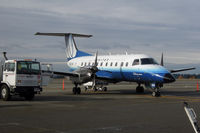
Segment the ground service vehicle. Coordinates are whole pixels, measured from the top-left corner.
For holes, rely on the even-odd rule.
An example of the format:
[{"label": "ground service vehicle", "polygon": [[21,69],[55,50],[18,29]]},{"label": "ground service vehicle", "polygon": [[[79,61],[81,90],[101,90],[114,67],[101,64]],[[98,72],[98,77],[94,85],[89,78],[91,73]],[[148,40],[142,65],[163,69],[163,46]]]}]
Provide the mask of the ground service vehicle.
[{"label": "ground service vehicle", "polygon": [[5,61],[1,61],[0,66],[0,92],[1,98],[5,101],[6,101],[10,100],[11,96],[16,95],[18,95],[22,97],[25,97],[26,100],[31,100],[34,98],[35,94],[40,93],[42,90],[42,86],[41,88],[42,83],[42,79],[40,63],[36,61],[28,60],[7,60],[7,58],[4,54],[4,56],[6,60]]}]

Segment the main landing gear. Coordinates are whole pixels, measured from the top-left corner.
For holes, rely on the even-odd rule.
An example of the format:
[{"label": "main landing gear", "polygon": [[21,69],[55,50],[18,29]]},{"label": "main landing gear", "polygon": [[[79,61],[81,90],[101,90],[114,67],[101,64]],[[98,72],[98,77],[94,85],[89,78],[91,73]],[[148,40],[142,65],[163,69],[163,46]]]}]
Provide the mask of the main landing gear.
[{"label": "main landing gear", "polygon": [[141,84],[138,84],[137,88],[136,86],[136,93],[144,93],[144,88],[145,87],[141,86]]},{"label": "main landing gear", "polygon": [[77,95],[75,94],[81,94],[81,88],[77,86],[79,85],[77,84],[75,84],[75,88],[74,86],[72,90],[73,94]]}]

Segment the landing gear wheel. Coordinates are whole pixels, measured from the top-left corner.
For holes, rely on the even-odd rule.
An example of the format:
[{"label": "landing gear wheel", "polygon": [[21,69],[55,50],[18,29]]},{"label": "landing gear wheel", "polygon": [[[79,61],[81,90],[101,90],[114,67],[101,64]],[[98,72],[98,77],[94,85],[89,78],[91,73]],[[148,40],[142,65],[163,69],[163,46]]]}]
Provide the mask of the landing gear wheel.
[{"label": "landing gear wheel", "polygon": [[96,86],[93,87],[95,88],[93,88],[95,92],[98,90]]},{"label": "landing gear wheel", "polygon": [[154,92],[156,91],[152,92],[152,96],[156,97],[160,97],[161,93],[160,95],[160,91]]},{"label": "landing gear wheel", "polygon": [[73,93],[74,94],[76,95],[77,91],[76,92],[76,87],[73,87],[73,91],[72,89]]},{"label": "landing gear wheel", "polygon": [[81,94],[81,90],[79,86],[77,89],[77,94]]},{"label": "landing gear wheel", "polygon": [[9,101],[11,97],[10,95],[10,91],[8,87],[6,86],[8,85],[2,85],[1,90],[1,98],[5,101]]},{"label": "landing gear wheel", "polygon": [[107,91],[107,87],[104,87],[103,90],[104,91],[106,92]]},{"label": "landing gear wheel", "polygon": [[80,87],[73,87],[73,91],[72,89],[73,93],[73,94],[77,95],[75,94],[81,94],[81,90]]},{"label": "landing gear wheel", "polygon": [[138,86],[136,89],[136,93],[144,93],[144,88],[142,86]]}]

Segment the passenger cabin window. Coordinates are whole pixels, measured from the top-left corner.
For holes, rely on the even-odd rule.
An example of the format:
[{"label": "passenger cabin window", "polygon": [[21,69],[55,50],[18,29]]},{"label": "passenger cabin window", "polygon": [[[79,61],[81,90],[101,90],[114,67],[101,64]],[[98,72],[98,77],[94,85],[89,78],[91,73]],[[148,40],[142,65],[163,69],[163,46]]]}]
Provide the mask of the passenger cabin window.
[{"label": "passenger cabin window", "polygon": [[83,62],[82,61],[81,66],[83,66]]},{"label": "passenger cabin window", "polygon": [[90,62],[89,61],[88,66],[90,66]]},{"label": "passenger cabin window", "polygon": [[106,62],[105,66],[109,65],[108,64],[108,62]]},{"label": "passenger cabin window", "polygon": [[158,63],[152,58],[141,58],[141,65],[147,65],[152,64],[157,65]]},{"label": "passenger cabin window", "polygon": [[113,63],[111,61],[110,65],[111,67]]},{"label": "passenger cabin window", "polygon": [[84,66],[88,65],[87,64],[86,61]]},{"label": "passenger cabin window", "polygon": [[103,64],[103,62],[101,62],[100,66],[104,65]]},{"label": "passenger cabin window", "polygon": [[128,62],[126,62],[126,68],[128,66]]},{"label": "passenger cabin window", "polygon": [[135,59],[133,62],[132,66],[137,65],[139,65],[139,59]]},{"label": "passenger cabin window", "polygon": [[121,67],[122,67],[124,63],[122,61],[121,63]]},{"label": "passenger cabin window", "polygon": [[116,61],[115,65],[116,67],[118,63]]}]

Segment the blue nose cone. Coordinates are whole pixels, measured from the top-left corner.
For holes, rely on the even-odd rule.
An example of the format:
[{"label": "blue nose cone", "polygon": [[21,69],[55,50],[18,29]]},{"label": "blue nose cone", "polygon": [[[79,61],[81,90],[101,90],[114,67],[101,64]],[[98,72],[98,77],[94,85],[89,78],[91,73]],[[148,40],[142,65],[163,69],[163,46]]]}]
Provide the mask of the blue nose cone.
[{"label": "blue nose cone", "polygon": [[174,76],[170,73],[166,73],[164,76],[163,81],[164,79],[164,83],[168,83],[175,82],[175,80]]}]

